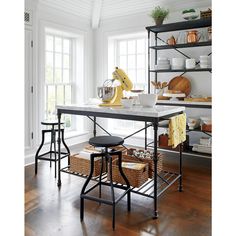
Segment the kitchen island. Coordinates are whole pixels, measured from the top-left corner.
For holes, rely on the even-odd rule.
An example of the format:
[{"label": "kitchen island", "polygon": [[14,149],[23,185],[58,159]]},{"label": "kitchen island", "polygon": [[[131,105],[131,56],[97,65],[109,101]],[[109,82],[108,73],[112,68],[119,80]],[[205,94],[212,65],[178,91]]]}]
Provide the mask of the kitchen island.
[{"label": "kitchen island", "polygon": [[[96,125],[100,128],[108,134],[109,134],[103,127],[96,122],[96,117],[119,119],[131,120],[136,121],[141,121],[145,122],[144,128],[132,134],[127,136],[125,139],[149,127],[153,127],[153,133],[154,147],[153,153],[154,173],[153,178],[139,188],[133,188],[130,190],[134,193],[142,195],[148,197],[153,198],[154,202],[153,201],[154,207],[153,218],[158,218],[157,203],[158,197],[173,184],[179,179],[179,191],[182,192],[182,143],[181,145],[179,154],[179,173],[173,173],[165,171],[161,174],[157,174],[158,152],[157,153],[158,145],[158,126],[159,122],[170,118],[184,112],[185,108],[176,106],[167,106],[157,105],[152,108],[143,107],[139,106],[134,106],[130,108],[124,108],[119,106],[113,107],[103,107],[95,105],[58,105],[57,108],[58,121],[59,125],[58,130],[59,130],[58,135],[59,135],[58,140],[58,186],[61,187],[61,172],[72,174],[83,177],[87,177],[76,173],[70,173],[69,166],[61,168],[61,144],[60,129],[61,131],[60,123],[62,114],[66,114],[86,116],[93,121],[94,125],[94,135],[96,135]],[[106,178],[106,176],[102,179],[109,182]],[[94,178],[95,182],[98,179]]]}]

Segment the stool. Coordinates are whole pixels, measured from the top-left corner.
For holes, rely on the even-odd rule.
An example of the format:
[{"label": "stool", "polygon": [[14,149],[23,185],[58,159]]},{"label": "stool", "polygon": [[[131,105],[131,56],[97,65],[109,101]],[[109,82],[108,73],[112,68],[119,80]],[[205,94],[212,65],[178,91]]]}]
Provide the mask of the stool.
[{"label": "stool", "polygon": [[[50,161],[50,167],[52,166],[52,162],[55,162],[55,177],[56,179],[57,171],[57,166],[56,164],[58,160],[56,154],[58,154],[58,151],[56,151],[56,132],[58,132],[58,129],[55,129],[55,126],[58,126],[58,121],[44,121],[40,123],[43,125],[50,126],[51,126],[51,129],[43,129],[42,132],[42,141],[36,153],[35,158],[35,175],[37,175],[38,164],[38,160],[41,160]],[[50,150],[40,155],[39,154],[44,144],[45,136],[46,133],[50,133],[51,135],[50,146]],[[68,156],[68,163],[69,165],[69,160],[70,152],[68,147],[65,142],[64,137],[64,130],[62,127],[61,132],[61,140],[67,152],[61,152],[62,155],[61,158],[62,159]],[[51,158],[43,157],[49,154]],[[62,125],[65,123],[61,122],[60,124]],[[54,154],[54,158],[52,158],[52,154]]]},{"label": "stool", "polygon": [[[130,212],[130,185],[128,180],[123,171],[121,166],[122,158],[122,151],[114,151],[108,152],[108,148],[124,144],[124,139],[114,136],[97,136],[89,140],[89,144],[90,144],[96,147],[102,147],[106,150],[101,153],[94,153],[90,155],[90,173],[83,186],[80,197],[81,198],[80,207],[80,218],[82,223],[84,216],[84,199],[86,199],[106,204],[111,205],[113,209],[112,216],[112,223],[113,231],[115,228],[115,207],[118,202],[127,194],[127,207]],[[118,165],[119,171],[124,180],[125,180],[126,186],[114,186],[112,179],[112,155],[118,155]],[[98,183],[86,191],[85,191],[88,184],[92,178],[94,169],[94,157],[101,157],[101,170]],[[105,183],[101,181],[103,166],[103,159],[105,156],[106,166],[108,161],[109,162],[110,183]],[[111,190],[111,196],[112,200],[101,199],[101,185],[110,186]],[[120,196],[115,200],[114,187],[120,188],[126,191]],[[87,194],[97,186],[99,186],[99,197],[95,197]]]}]

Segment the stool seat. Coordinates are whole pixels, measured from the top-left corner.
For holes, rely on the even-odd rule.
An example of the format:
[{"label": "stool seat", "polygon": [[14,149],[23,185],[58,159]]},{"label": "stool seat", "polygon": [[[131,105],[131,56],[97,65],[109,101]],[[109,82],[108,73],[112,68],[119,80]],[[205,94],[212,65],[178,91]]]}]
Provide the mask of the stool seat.
[{"label": "stool seat", "polygon": [[[47,121],[42,121],[41,124],[44,125],[58,125],[58,121],[56,120],[47,120],[49,121],[45,120]],[[63,123],[65,122],[60,122],[61,125],[65,124]]]},{"label": "stool seat", "polygon": [[124,143],[124,139],[121,138],[116,136],[97,136],[89,139],[89,144],[90,144],[96,147],[111,147],[121,145]]}]

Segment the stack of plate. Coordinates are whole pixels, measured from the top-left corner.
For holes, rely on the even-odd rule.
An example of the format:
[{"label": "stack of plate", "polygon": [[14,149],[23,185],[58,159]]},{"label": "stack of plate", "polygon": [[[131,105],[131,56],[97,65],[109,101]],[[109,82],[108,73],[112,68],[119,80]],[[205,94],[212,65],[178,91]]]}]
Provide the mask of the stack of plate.
[{"label": "stack of plate", "polygon": [[156,66],[155,64],[155,69],[162,70],[166,70],[170,69],[170,62],[168,58],[160,57],[159,59],[158,57],[157,64]]},{"label": "stack of plate", "polygon": [[174,70],[180,70],[184,69],[185,65],[185,59],[183,58],[172,58],[172,63],[171,68]]},{"label": "stack of plate", "polygon": [[205,153],[211,154],[212,152],[211,137],[201,137],[200,140],[200,144],[193,144],[192,152],[193,151]]}]

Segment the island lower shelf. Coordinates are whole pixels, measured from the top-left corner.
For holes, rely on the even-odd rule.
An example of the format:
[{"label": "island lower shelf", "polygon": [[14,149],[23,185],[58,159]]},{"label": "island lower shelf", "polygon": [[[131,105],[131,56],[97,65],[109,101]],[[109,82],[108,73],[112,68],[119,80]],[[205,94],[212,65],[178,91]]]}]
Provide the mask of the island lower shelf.
[{"label": "island lower shelf", "polygon": [[[157,180],[157,196],[155,197],[158,197],[163,193],[178,180],[181,176],[182,175],[169,171],[162,170],[158,175]],[[147,197],[152,198],[154,198],[154,179],[149,178],[144,184],[137,188],[138,187],[132,187],[131,185],[131,192],[134,193]],[[61,172],[65,173],[84,178],[86,178],[89,176],[76,172],[70,171],[70,166],[67,166],[63,168],[62,167]],[[107,177],[107,173],[103,173],[101,179],[104,185],[110,186],[110,182]],[[115,182],[113,182],[114,186],[125,189],[125,185]],[[99,182],[99,176],[96,176],[91,178],[96,182]]]}]

